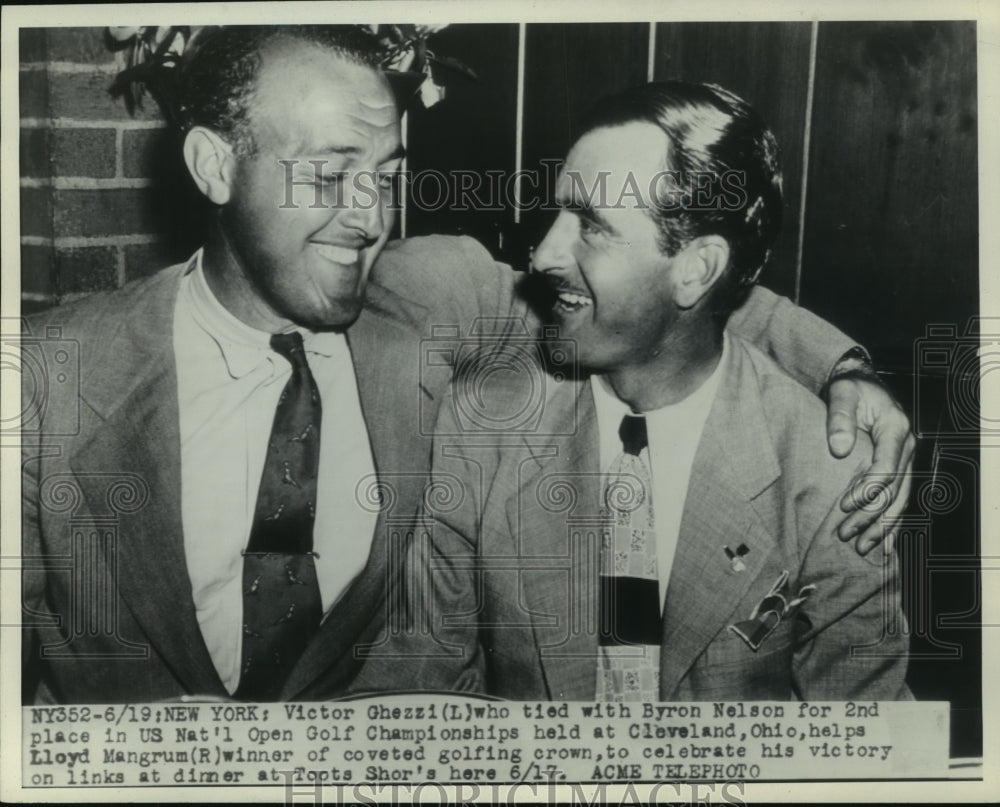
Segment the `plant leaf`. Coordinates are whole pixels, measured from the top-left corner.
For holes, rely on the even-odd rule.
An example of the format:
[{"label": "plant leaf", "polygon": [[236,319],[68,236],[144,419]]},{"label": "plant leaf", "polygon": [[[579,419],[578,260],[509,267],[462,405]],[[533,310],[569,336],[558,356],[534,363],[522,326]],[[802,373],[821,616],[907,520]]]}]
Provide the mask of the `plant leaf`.
[{"label": "plant leaf", "polygon": [[478,80],[479,76],[476,72],[466,65],[453,57],[444,57],[428,54],[428,59],[431,63],[459,73],[473,80]]}]

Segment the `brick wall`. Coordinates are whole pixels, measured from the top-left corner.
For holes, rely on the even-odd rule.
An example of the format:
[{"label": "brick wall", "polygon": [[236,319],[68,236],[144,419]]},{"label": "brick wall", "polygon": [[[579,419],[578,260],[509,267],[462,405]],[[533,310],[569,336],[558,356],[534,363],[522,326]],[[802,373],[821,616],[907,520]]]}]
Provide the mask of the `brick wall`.
[{"label": "brick wall", "polygon": [[200,227],[194,224],[196,212],[205,213],[187,179],[173,133],[166,129],[155,102],[149,99],[131,115],[122,100],[113,98],[108,90],[122,63],[109,46],[104,28],[21,29],[19,38],[21,259],[22,307],[27,312],[102,290],[111,289],[185,257],[200,240]]}]

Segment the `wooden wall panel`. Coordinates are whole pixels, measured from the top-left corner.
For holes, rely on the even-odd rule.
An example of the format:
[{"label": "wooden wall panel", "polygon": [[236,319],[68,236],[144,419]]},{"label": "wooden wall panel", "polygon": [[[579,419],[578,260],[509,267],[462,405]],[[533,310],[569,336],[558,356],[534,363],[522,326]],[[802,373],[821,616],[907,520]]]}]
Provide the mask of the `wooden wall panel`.
[{"label": "wooden wall panel", "polygon": [[[418,101],[413,103],[408,114],[408,168],[414,172],[432,169],[443,172],[457,170],[478,172],[483,176],[490,170],[513,174],[515,159],[518,26],[514,24],[463,24],[452,26],[434,35],[431,41],[432,49],[443,56],[455,58],[476,72],[478,81],[444,69],[438,74],[446,87],[446,98],[427,110]],[[407,212],[407,232],[409,236],[437,233],[473,235],[494,252],[498,252],[500,234],[512,219],[512,210],[456,210],[452,204],[438,211],[422,210],[410,197]],[[428,183],[423,189],[430,202],[436,194],[435,185]],[[479,192],[483,198],[487,195],[485,189]]]},{"label": "wooden wall panel", "polygon": [[[916,698],[951,701],[952,755],[979,755],[982,747],[979,604],[978,545],[979,447],[959,433],[932,435],[949,421],[950,367],[915,367],[916,344],[931,324],[952,324],[961,336],[970,317],[978,313],[978,242],[976,30],[970,22],[823,23],[819,26],[802,281],[802,304],[832,321],[865,344],[924,440],[917,451],[915,490],[898,545],[903,568],[914,570],[904,582],[904,604],[910,619],[911,651],[909,682]],[[962,504],[951,511],[925,512],[927,496],[919,490],[930,479],[957,473]],[[965,560],[947,574],[940,574],[939,556]],[[937,353],[946,353],[955,340],[939,337]],[[960,386],[970,391],[974,379]]]},{"label": "wooden wall panel", "polygon": [[975,24],[967,22],[822,23],[819,29],[802,289],[802,304],[835,322],[870,347],[882,367],[906,373],[911,369],[914,340],[923,335],[927,324],[944,322],[962,325],[978,308],[978,243],[976,61]]},{"label": "wooden wall panel", "polygon": [[795,297],[798,256],[799,219],[803,170],[803,149],[808,87],[811,23],[658,23],[656,32],[654,74],[656,80],[677,79],[718,84],[738,94],[759,111],[775,134],[781,147],[784,188],[783,224],[769,264],[762,276],[762,283],[777,292]]},{"label": "wooden wall panel", "polygon": [[[523,151],[523,169],[541,170],[541,159],[564,159],[582,117],[597,100],[604,95],[645,81],[649,25],[641,23],[572,23],[568,24],[531,24],[526,27]],[[526,210],[522,218],[523,226],[517,237],[521,247],[538,242],[551,222],[553,214]]]}]

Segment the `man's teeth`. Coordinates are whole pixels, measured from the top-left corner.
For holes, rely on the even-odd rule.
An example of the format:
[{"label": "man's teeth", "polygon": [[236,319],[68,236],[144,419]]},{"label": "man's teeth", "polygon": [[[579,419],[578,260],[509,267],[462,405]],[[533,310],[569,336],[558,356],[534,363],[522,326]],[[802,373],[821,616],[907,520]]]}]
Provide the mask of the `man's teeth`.
[{"label": "man's teeth", "polygon": [[356,250],[338,246],[326,244],[314,244],[316,249],[322,257],[334,263],[350,265],[356,263],[360,253]]},{"label": "man's teeth", "polygon": [[592,299],[586,296],[568,292],[560,292],[558,296],[559,301],[566,305],[573,306],[587,306],[592,305]]}]

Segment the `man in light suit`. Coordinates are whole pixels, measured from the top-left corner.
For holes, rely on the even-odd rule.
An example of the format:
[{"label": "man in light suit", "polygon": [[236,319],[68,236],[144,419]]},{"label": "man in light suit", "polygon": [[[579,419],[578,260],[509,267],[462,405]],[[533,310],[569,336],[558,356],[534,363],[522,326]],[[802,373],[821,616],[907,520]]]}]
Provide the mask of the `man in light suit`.
[{"label": "man in light suit", "polygon": [[[23,503],[25,702],[147,701],[178,698],[319,699],[342,694],[362,663],[361,646],[376,642],[385,625],[385,591],[400,517],[417,511],[429,469],[431,424],[451,378],[451,366],[421,366],[421,342],[436,324],[466,330],[475,319],[523,316],[513,273],[469,239],[417,239],[385,247],[392,221],[388,188],[364,179],[395,171],[401,157],[398,111],[372,44],[354,31],[296,27],[224,30],[205,42],[183,68],[181,100],[185,163],[196,185],[218,210],[207,244],[190,261],[123,288],[48,312],[29,323],[31,356],[54,373],[78,350],[80,386],[53,382],[40,407],[25,388]],[[821,387],[851,343],[834,329],[777,297],[761,293],[741,314],[742,331]],[[242,689],[257,660],[246,649],[266,632],[245,620],[261,576],[250,573],[252,555],[289,557],[285,582],[295,594],[309,588],[308,623],[280,635],[266,653],[277,669],[265,689]],[[852,419],[859,389],[891,432],[890,464],[905,463],[906,423],[891,400],[873,385],[845,379],[830,391],[838,416]],[[293,551],[255,549],[253,536],[287,509],[264,496],[287,492],[297,520]],[[281,451],[315,439],[318,458],[307,482]],[[287,397],[310,411],[309,427],[289,431],[280,412]],[[294,335],[302,339],[286,356],[278,346]],[[289,620],[291,607],[267,627]]]},{"label": "man in light suit", "polygon": [[[388,192],[376,183],[337,186],[338,176],[393,171],[401,159],[398,112],[373,45],[358,33],[294,27],[290,29],[226,29],[184,67],[185,160],[196,185],[218,208],[218,219],[207,245],[189,261],[114,292],[55,309],[29,322],[40,364],[58,370],[60,350],[79,350],[79,390],[56,385],[24,430],[23,512],[26,698],[30,702],[150,701],[185,696],[233,697],[241,679],[241,570],[276,405],[290,371],[288,362],[268,349],[268,334],[298,330],[324,406],[313,548],[324,619],[273,698],[321,699],[341,692],[359,663],[352,648],[379,629],[391,519],[416,508],[428,472],[429,442],[420,412],[432,411],[451,375],[448,367],[420,367],[420,342],[428,323],[456,326],[481,316],[509,315],[515,276],[470,239],[420,238],[382,250],[391,229]],[[234,107],[229,98],[245,98],[247,69],[257,67],[253,103]],[[291,192],[281,160],[294,161]],[[319,175],[307,159],[326,160]]]},{"label": "man in light suit", "polygon": [[[819,433],[825,412],[815,395],[724,324],[755,281],[780,223],[781,179],[774,138],[747,103],[719,87],[669,82],[629,90],[600,103],[567,157],[555,193],[562,211],[534,255],[533,268],[551,289],[551,317],[561,337],[548,351],[576,348],[582,378],[553,388],[535,427],[514,436],[497,427],[486,434],[466,417],[475,383],[459,378],[440,413],[424,542],[410,555],[409,602],[417,618],[383,652],[412,657],[419,687],[472,689],[512,699],[667,700],[897,699],[910,697],[905,683],[908,643],[901,611],[897,560],[890,546],[862,556],[837,538],[841,493],[870,466],[871,444],[861,438],[847,460],[833,459]],[[496,413],[512,409],[527,395],[523,375],[492,383],[490,403]]]}]

